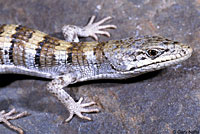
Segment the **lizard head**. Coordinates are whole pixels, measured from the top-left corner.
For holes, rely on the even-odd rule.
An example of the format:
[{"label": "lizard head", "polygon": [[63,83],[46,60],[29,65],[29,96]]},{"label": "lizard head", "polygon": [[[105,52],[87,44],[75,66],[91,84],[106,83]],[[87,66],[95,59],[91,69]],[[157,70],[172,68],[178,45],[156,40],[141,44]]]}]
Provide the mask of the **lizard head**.
[{"label": "lizard head", "polygon": [[104,52],[112,67],[117,73],[124,74],[139,74],[164,68],[165,67],[176,64],[180,62],[185,60],[190,57],[192,53],[192,49],[188,46],[182,44],[178,42],[156,36],[144,36],[144,37],[136,39],[131,38],[119,40],[117,41],[109,41]]}]

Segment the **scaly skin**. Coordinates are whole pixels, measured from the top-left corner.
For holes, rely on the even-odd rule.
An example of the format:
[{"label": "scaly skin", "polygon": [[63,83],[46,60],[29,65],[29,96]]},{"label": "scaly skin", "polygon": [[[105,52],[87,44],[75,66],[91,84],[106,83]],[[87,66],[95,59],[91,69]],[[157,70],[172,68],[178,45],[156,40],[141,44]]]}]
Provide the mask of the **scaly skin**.
[{"label": "scaly skin", "polygon": [[107,32],[101,30],[109,28],[116,28],[116,25],[105,25],[101,26],[101,24],[112,18],[110,17],[105,18],[99,22],[93,23],[94,19],[93,16],[86,27],[80,27],[68,25],[63,27],[64,36],[66,37],[66,42],[50,36],[42,32],[17,25],[2,25],[0,28],[0,73],[10,73],[23,74],[48,78],[53,80],[47,84],[47,90],[60,100],[60,102],[69,110],[70,115],[66,121],[70,121],[74,114],[83,119],[92,120],[88,117],[82,115],[82,113],[99,112],[99,109],[87,109],[86,107],[96,104],[95,102],[83,103],[82,105],[83,97],[77,103],[63,88],[71,84],[81,81],[96,79],[121,79],[133,77],[148,72],[164,68],[165,67],[179,63],[189,58],[192,53],[192,49],[188,46],[181,43],[157,36],[146,36],[139,38],[130,38],[119,40],[112,40],[105,42],[79,42],[78,36],[87,37],[92,37],[97,40],[98,40],[97,34],[103,34],[109,36],[111,35]]}]

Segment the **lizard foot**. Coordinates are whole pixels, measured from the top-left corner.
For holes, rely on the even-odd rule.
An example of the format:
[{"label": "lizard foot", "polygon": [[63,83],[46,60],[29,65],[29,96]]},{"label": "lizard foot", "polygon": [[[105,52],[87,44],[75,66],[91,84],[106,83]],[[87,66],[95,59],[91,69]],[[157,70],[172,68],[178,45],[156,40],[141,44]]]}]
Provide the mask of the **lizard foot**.
[{"label": "lizard foot", "polygon": [[15,109],[13,109],[7,113],[6,114],[5,110],[0,111],[0,122],[4,123],[10,128],[16,131],[20,134],[23,134],[23,130],[22,129],[11,124],[8,120],[12,120],[20,118],[28,115],[28,111],[27,113],[26,111],[18,114],[15,113],[17,113]]},{"label": "lizard foot", "polygon": [[87,25],[83,27],[81,27],[73,25],[67,25],[63,26],[62,30],[65,40],[69,42],[79,42],[79,38],[77,37],[91,37],[95,39],[97,41],[98,39],[97,34],[109,36],[107,37],[110,37],[110,33],[106,31],[103,30],[107,29],[111,29],[110,28],[114,29],[118,28],[116,26],[111,24],[103,25],[102,24],[107,21],[111,19],[111,17],[110,16],[103,19],[99,21],[94,23],[95,17],[96,16],[92,16]]},{"label": "lizard foot", "polygon": [[105,36],[110,37],[110,33],[106,31],[104,31],[102,30],[113,28],[111,29],[115,29],[118,28],[114,25],[109,24],[107,25],[100,25],[107,21],[113,18],[109,16],[97,22],[93,23],[95,19],[95,16],[92,16],[87,25],[84,27],[83,28],[84,31],[87,31],[88,36],[92,37],[96,40],[98,40],[98,38],[96,34],[107,35]]},{"label": "lizard foot", "polygon": [[69,116],[65,121],[65,122],[69,122],[73,117],[74,114],[81,118],[82,119],[90,120],[92,119],[88,117],[81,114],[84,113],[99,112],[99,109],[88,109],[84,107],[88,107],[97,103],[93,102],[85,103],[81,104],[83,100],[83,98],[81,97],[78,102],[71,103],[69,107],[68,106],[70,114]]}]

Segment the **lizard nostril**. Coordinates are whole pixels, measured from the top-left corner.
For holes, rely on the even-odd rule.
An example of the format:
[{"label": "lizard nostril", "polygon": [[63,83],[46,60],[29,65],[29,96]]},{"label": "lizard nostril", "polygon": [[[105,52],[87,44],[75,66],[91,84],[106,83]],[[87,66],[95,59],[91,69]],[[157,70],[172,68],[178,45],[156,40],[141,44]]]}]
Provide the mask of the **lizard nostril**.
[{"label": "lizard nostril", "polygon": [[186,54],[186,51],[184,49],[180,50],[184,53],[182,54]]}]

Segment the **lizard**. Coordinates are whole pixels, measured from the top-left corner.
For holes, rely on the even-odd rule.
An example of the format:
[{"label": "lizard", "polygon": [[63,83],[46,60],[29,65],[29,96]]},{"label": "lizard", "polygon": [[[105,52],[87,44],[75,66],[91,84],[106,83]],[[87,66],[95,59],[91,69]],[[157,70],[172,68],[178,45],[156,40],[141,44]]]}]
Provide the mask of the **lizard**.
[{"label": "lizard", "polygon": [[[188,45],[159,36],[149,36],[133,37],[117,40],[111,40],[102,42],[98,41],[98,34],[110,37],[110,33],[105,30],[118,28],[113,24],[101,25],[112,18],[109,16],[97,22],[94,22],[96,16],[92,16],[87,25],[83,27],[68,25],[63,26],[62,30],[65,40],[61,40],[50,36],[43,32],[19,25],[9,24],[0,26],[0,73],[3,74],[11,73],[28,75],[52,79],[52,81],[47,84],[47,91],[57,98],[69,111],[69,117],[64,121],[69,122],[75,114],[82,119],[91,120],[91,118],[82,114],[83,113],[99,112],[100,110],[96,108],[86,108],[96,104],[94,101],[83,103],[83,96],[76,102],[63,88],[68,86],[70,84],[74,84],[78,82],[99,79],[124,79],[138,76],[144,73],[153,71],[177,64],[189,58],[192,54],[192,48]],[[3,109],[0,113],[0,122],[5,123],[7,126],[21,134],[24,134],[22,129],[11,124],[8,120],[12,120],[23,117],[28,115],[28,112],[17,113],[15,109],[14,109],[7,113]],[[78,37],[92,37],[97,41],[85,42],[80,42]]]}]

